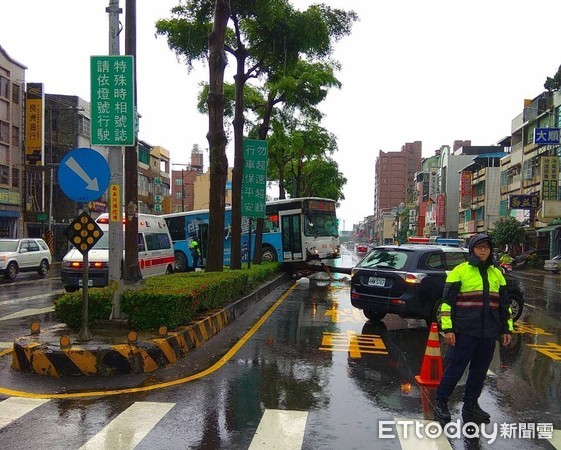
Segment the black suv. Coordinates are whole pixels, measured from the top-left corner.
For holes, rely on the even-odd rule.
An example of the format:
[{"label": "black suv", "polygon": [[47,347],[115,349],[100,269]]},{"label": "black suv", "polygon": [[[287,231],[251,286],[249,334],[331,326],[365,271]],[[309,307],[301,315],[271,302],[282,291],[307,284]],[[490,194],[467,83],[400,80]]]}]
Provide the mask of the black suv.
[{"label": "black suv", "polygon": [[[365,316],[372,321],[381,320],[388,313],[410,318],[423,318],[429,323],[435,321],[448,271],[467,260],[468,252],[467,248],[438,245],[427,245],[410,244],[397,246],[393,245],[379,246],[372,249],[351,271],[351,302],[354,307],[362,309]],[[524,304],[524,296],[523,287],[517,279],[505,275],[511,305],[513,321],[521,316]]]}]

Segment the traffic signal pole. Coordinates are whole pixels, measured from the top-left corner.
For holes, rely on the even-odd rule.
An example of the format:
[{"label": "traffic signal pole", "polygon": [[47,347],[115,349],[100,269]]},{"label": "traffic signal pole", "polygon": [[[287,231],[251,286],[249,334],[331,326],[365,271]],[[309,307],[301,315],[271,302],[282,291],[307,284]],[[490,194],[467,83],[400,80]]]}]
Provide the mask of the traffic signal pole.
[{"label": "traffic signal pole", "polygon": [[[121,319],[120,296],[122,290],[121,277],[122,279],[123,241],[122,205],[123,193],[123,146],[110,146],[108,160],[110,171],[109,194],[110,208],[109,231],[109,241],[110,245],[109,254],[109,286],[113,291],[113,307],[111,319]],[[109,55],[120,55],[119,38],[119,14],[123,11],[119,6],[119,0],[109,0],[109,7],[105,9],[109,16]],[[112,219],[115,215],[111,213],[115,213],[119,220]]]}]

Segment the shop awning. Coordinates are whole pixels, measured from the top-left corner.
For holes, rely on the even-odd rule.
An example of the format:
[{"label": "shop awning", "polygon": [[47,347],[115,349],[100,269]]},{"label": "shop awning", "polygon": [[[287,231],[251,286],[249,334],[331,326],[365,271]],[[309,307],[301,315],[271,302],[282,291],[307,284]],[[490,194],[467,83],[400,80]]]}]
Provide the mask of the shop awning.
[{"label": "shop awning", "polygon": [[20,215],[18,211],[2,210],[0,210],[0,217],[5,217],[18,218]]},{"label": "shop awning", "polygon": [[556,230],[556,229],[561,228],[561,224],[557,224],[559,225],[554,225],[543,227],[535,231],[538,233],[544,233]]}]

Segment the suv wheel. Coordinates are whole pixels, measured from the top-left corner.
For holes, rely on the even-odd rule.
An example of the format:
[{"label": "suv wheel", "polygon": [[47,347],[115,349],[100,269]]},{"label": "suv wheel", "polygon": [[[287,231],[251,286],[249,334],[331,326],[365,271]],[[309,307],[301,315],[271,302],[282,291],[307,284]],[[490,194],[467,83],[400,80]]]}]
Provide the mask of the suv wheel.
[{"label": "suv wheel", "polygon": [[18,267],[16,263],[12,261],[7,266],[5,275],[8,280],[13,281],[16,277],[18,273]]},{"label": "suv wheel", "polygon": [[515,294],[511,294],[510,297],[510,307],[512,312],[511,317],[513,321],[517,321],[520,317],[522,315],[523,309],[523,304],[520,298]]},{"label": "suv wheel", "polygon": [[373,322],[380,321],[386,316],[386,313],[363,310],[363,312],[366,318]]},{"label": "suv wheel", "polygon": [[46,260],[42,260],[37,271],[40,277],[45,277],[47,274],[49,270],[49,265],[47,261]]}]

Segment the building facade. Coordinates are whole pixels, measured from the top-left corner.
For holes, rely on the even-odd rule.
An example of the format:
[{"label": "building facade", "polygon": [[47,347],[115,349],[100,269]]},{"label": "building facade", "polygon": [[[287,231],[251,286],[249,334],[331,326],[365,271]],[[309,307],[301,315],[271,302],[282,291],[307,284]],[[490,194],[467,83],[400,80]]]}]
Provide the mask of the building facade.
[{"label": "building facade", "polygon": [[24,190],[23,167],[24,112],[25,108],[24,100],[25,72],[27,67],[10,57],[8,53],[0,46],[0,237],[9,238],[19,237],[23,235],[23,221],[22,202]]}]

